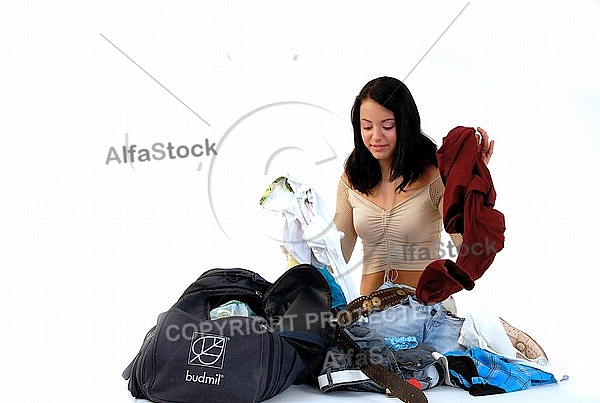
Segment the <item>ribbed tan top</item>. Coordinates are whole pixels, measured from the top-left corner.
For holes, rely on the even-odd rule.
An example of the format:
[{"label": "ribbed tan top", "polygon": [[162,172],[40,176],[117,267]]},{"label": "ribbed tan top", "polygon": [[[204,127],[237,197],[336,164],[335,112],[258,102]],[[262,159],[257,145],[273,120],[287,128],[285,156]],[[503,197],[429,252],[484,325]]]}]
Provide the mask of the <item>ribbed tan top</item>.
[{"label": "ribbed tan top", "polygon": [[[392,269],[422,271],[433,260],[439,258],[440,238],[442,227],[441,204],[444,188],[441,177],[437,176],[430,184],[418,190],[413,194],[388,210],[384,210],[360,193],[352,189],[341,179],[338,186],[337,201],[335,221],[337,228],[346,235],[342,240],[342,250],[345,260],[349,261],[358,237],[362,239],[363,247],[363,275]],[[460,243],[460,235],[457,242]]]}]

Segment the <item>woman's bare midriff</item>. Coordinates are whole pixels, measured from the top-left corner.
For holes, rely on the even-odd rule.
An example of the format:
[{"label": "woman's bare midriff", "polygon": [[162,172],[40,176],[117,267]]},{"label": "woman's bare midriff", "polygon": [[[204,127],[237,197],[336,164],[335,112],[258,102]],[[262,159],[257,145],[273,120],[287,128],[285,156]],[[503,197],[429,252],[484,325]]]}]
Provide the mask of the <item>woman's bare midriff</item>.
[{"label": "woman's bare midriff", "polygon": [[396,284],[402,284],[410,286],[416,288],[417,284],[422,273],[422,271],[392,269],[391,269],[389,269],[385,278],[385,280],[389,280]]},{"label": "woman's bare midriff", "polygon": [[360,291],[362,295],[367,295],[376,290],[387,280],[391,281],[396,284],[404,284],[416,288],[419,279],[423,271],[413,271],[405,270],[391,269],[387,271],[387,275],[383,272],[379,272],[363,275],[362,278]]}]

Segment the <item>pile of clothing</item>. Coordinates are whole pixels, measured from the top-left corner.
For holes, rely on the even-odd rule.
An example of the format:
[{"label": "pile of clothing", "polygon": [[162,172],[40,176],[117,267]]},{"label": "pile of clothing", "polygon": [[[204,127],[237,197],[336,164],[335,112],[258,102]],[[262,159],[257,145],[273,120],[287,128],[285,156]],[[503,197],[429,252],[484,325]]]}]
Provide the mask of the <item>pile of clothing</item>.
[{"label": "pile of clothing", "polygon": [[[557,367],[550,365],[542,350],[540,356],[527,349],[528,358],[513,346],[513,342],[505,330],[505,323],[488,309],[474,312],[463,319],[456,316],[447,310],[442,303],[426,306],[419,304],[414,296],[410,296],[399,304],[382,311],[375,312],[348,327],[347,331],[359,346],[388,370],[407,380],[415,381],[421,391],[441,385],[460,387],[474,396],[497,394],[523,390],[529,387],[555,383],[569,378]],[[363,374],[347,355],[334,348],[329,351],[318,380],[322,391],[344,390],[384,392],[383,388]],[[382,288],[400,286],[387,282]]]}]

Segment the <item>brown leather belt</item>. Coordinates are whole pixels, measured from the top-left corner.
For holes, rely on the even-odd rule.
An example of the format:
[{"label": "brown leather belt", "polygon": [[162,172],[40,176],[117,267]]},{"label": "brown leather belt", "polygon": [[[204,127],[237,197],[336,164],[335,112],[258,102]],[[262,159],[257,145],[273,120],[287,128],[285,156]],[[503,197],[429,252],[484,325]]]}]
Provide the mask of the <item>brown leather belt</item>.
[{"label": "brown leather belt", "polygon": [[347,310],[338,315],[336,331],[336,343],[341,352],[349,356],[356,365],[370,378],[393,395],[406,403],[428,403],[427,397],[420,389],[407,382],[403,378],[388,370],[374,359],[356,343],[344,328],[355,322],[362,316],[367,316],[376,311],[381,311],[398,304],[405,300],[410,295],[414,295],[414,290],[410,288],[393,287],[387,289],[375,291],[368,296],[362,296],[348,303]]}]

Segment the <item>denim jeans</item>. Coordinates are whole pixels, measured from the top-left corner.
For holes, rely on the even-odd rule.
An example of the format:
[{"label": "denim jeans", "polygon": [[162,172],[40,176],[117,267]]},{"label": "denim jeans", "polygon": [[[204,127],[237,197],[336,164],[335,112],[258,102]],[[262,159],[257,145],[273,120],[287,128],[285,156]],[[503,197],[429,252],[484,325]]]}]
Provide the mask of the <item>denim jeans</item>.
[{"label": "denim jeans", "polygon": [[[389,370],[405,378],[413,377],[419,380],[423,390],[435,386],[441,382],[439,371],[436,366],[430,352],[435,351],[441,353],[454,350],[465,351],[458,343],[458,338],[464,320],[453,315],[444,308],[441,303],[431,306],[420,305],[413,297],[407,297],[402,303],[380,312],[375,312],[347,327],[346,330],[362,349],[367,352]],[[382,388],[363,374],[347,357],[334,347],[328,351],[324,367],[318,379],[321,390],[327,391],[339,388],[363,391],[383,392]],[[392,351],[386,346],[385,338],[412,336],[418,340],[419,347],[415,349]],[[398,286],[388,281],[380,289]]]},{"label": "denim jeans", "polygon": [[[464,347],[459,344],[458,340],[464,320],[452,314],[440,303],[430,306],[422,305],[413,297],[409,296],[402,303],[379,312],[375,312],[359,322],[378,333],[381,337],[391,337],[414,336],[420,344],[424,344],[431,349],[442,354],[446,352],[456,350],[465,351]],[[400,286],[387,281],[379,288],[381,289]]]}]

